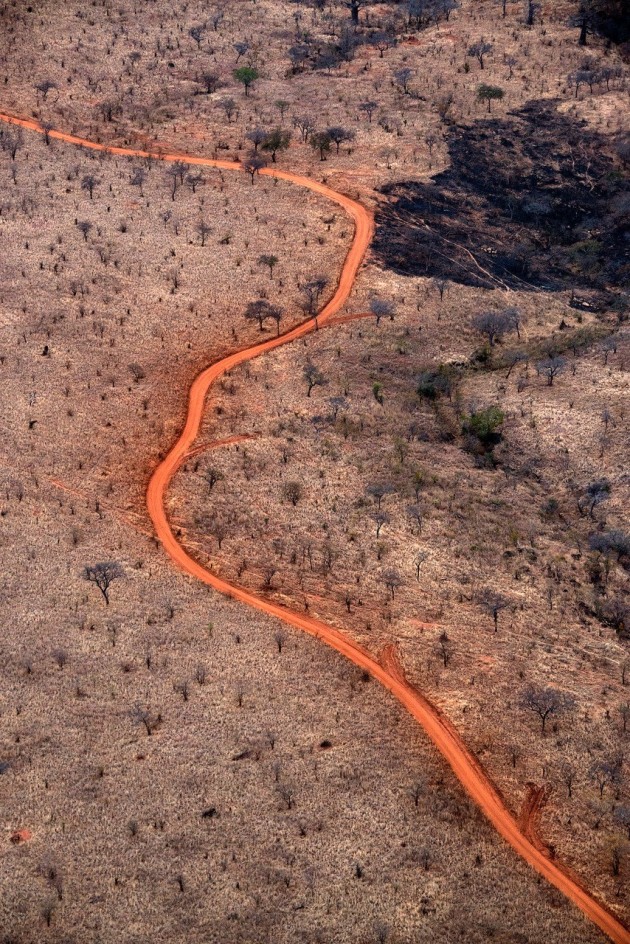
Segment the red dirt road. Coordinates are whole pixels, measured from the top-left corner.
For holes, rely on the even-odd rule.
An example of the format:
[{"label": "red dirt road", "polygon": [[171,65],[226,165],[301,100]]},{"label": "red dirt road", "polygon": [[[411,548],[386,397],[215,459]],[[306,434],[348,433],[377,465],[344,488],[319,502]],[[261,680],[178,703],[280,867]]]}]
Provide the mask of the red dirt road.
[{"label": "red dirt road", "polygon": [[[317,638],[366,671],[390,691],[419,723],[450,766],[463,787],[499,833],[521,857],[568,898],[616,944],[630,944],[630,931],[557,862],[552,860],[525,835],[497,789],[476,758],[468,749],[453,726],[424,696],[408,683],[394,649],[389,648],[377,659],[338,629],[260,597],[222,579],[201,565],[179,544],[170,527],[165,506],[166,492],[174,475],[193,447],[203,416],[207,392],[215,380],[234,367],[314,331],[330,320],[347,301],[373,234],[373,217],[362,205],[315,180],[273,168],[266,168],[260,172],[305,187],[324,196],[340,206],[349,214],[355,225],[354,240],[346,258],[335,294],[318,315],[281,335],[225,357],[202,372],[191,385],[185,426],[177,441],[153,473],[147,489],[147,505],[156,533],[168,555],[186,572],[218,591]],[[241,164],[181,154],[117,147],[90,141],[52,129],[48,137],[91,149],[122,156],[170,161],[182,160],[186,163],[239,171]],[[0,113],[0,120],[40,133],[45,131],[37,121]]]}]

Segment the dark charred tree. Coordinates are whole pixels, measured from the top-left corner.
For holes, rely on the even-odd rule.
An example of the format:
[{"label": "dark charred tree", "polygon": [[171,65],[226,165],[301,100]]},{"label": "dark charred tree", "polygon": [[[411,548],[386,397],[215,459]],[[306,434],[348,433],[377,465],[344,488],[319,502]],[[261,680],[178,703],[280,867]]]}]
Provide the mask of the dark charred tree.
[{"label": "dark charred tree", "polygon": [[215,72],[204,72],[201,77],[201,81],[207,94],[212,94],[220,88],[222,84],[219,74]]}]

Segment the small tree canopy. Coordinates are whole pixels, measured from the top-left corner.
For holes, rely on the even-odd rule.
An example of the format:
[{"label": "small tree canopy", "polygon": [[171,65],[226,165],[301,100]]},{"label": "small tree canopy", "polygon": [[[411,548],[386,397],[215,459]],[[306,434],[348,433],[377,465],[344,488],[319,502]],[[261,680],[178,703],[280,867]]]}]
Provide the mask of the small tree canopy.
[{"label": "small tree canopy", "polygon": [[249,88],[259,77],[259,73],[256,68],[249,66],[244,66],[234,69],[233,75],[236,80],[244,85],[246,97],[249,93]]},{"label": "small tree canopy", "polygon": [[487,101],[488,105],[488,112],[491,112],[491,104],[492,100],[501,100],[504,96],[504,91],[501,87],[484,84],[478,85],[477,96],[480,101]]}]

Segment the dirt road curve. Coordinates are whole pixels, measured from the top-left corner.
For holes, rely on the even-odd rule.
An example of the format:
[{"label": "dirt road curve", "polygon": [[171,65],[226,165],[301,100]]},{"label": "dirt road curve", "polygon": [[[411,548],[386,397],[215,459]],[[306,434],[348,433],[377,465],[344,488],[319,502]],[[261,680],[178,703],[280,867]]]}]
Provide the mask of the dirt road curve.
[{"label": "dirt road curve", "polygon": [[[218,591],[307,633],[324,642],[378,680],[417,720],[451,767],[463,787],[501,835],[523,859],[578,906],[615,944],[630,944],[630,931],[556,861],[552,861],[523,834],[517,820],[508,809],[498,790],[447,719],[408,682],[394,650],[390,647],[377,659],[337,629],[255,595],[216,576],[188,554],[176,539],[170,527],[165,507],[165,495],[173,476],[193,446],[203,417],[207,392],[215,380],[234,367],[305,335],[324,325],[344,305],[350,294],[358,271],[373,234],[373,221],[369,212],[360,204],[315,180],[273,168],[266,168],[261,173],[291,182],[317,192],[342,207],[353,219],[355,226],[354,240],[346,258],[335,294],[318,315],[281,335],[225,357],[202,372],[192,384],[184,429],[166,457],[153,472],[147,491],[147,506],[157,534],[166,552],[185,571]],[[49,138],[91,149],[128,157],[158,159],[239,171],[241,164],[173,153],[109,146],[50,129]],[[45,131],[37,121],[0,113],[0,120],[40,133]]]}]

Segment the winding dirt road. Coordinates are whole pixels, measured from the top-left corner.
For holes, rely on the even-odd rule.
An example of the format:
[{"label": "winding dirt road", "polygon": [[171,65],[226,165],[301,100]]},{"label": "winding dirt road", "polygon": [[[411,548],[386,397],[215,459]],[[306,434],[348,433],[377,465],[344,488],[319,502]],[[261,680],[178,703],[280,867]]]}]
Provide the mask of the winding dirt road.
[{"label": "winding dirt road", "polygon": [[[170,527],[165,507],[166,492],[173,477],[193,446],[202,421],[208,390],[215,380],[234,367],[299,338],[324,325],[344,305],[350,294],[373,233],[373,217],[362,205],[315,180],[273,168],[265,168],[261,173],[308,188],[342,207],[354,221],[355,235],[344,264],[335,294],[318,315],[279,336],[227,356],[204,370],[194,381],[190,390],[187,417],[183,431],[167,455],[154,471],[147,489],[147,506],[157,534],[167,554],[186,572],[218,591],[321,640],[379,681],[415,718],[451,767],[463,787],[499,833],[521,857],[568,898],[616,944],[630,944],[630,932],[603,904],[599,902],[557,861],[553,861],[525,835],[497,789],[476,758],[468,749],[450,722],[408,682],[393,647],[387,647],[379,660],[338,629],[260,597],[213,574],[187,553],[177,540]],[[240,163],[213,160],[186,154],[134,149],[107,145],[55,130],[47,130],[48,137],[90,149],[127,157],[173,161],[182,160],[189,164],[240,171]],[[35,120],[0,113],[0,120],[40,133],[45,133],[43,127]]]}]

